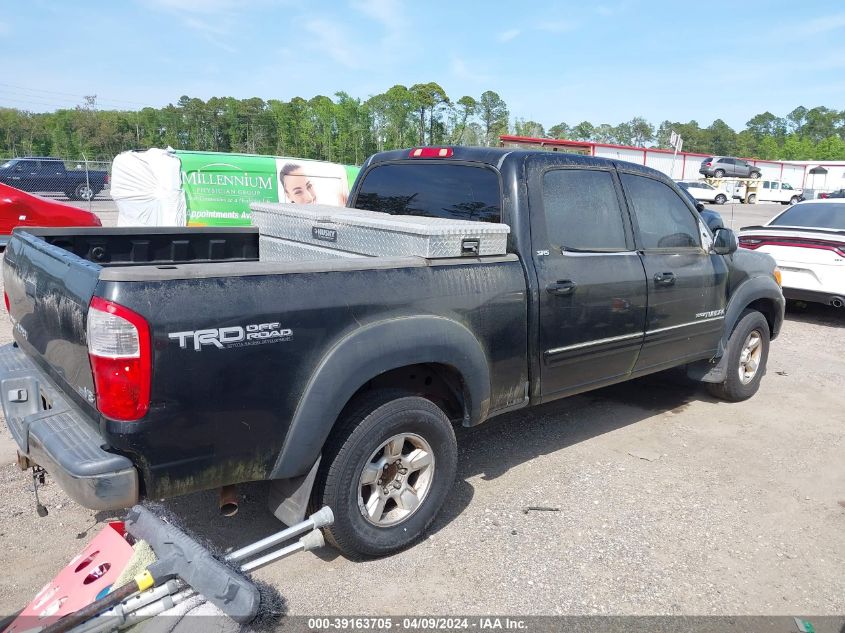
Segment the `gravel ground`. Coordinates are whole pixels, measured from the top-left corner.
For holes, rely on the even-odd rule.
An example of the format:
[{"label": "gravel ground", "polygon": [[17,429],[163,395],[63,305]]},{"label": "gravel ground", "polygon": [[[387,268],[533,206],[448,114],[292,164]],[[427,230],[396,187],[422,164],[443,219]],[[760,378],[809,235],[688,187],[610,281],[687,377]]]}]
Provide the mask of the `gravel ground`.
[{"label": "gravel ground", "polygon": [[[495,419],[475,429],[458,429],[460,455],[458,479],[442,513],[425,541],[405,552],[383,560],[355,564],[328,550],[301,554],[256,573],[282,591],[293,614],[743,614],[845,614],[845,452],[842,384],[845,379],[845,312],[818,305],[792,305],[780,338],[772,344],[769,370],[758,395],[737,405],[717,401],[676,373],[665,373]],[[96,513],[77,507],[50,479],[41,492],[50,516],[37,518],[28,476],[13,465],[15,446],[4,424],[0,426],[0,569],[0,615],[21,607],[116,514]],[[260,483],[244,486],[240,514],[228,520],[217,516],[215,493],[202,493],[168,501],[191,529],[223,546],[239,546],[279,529],[265,508],[266,491]],[[714,207],[736,227],[763,221],[783,207],[773,205]],[[11,341],[9,319],[0,319],[0,343]],[[523,507],[536,505],[558,509],[523,513]],[[113,223],[110,211],[103,212],[104,223]]]}]

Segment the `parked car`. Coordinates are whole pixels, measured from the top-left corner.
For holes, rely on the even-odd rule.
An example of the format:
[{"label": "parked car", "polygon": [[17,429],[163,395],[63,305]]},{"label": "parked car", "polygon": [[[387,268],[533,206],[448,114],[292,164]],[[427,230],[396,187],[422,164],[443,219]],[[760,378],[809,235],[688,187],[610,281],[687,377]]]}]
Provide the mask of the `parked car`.
[{"label": "parked car", "polygon": [[679,186],[689,192],[691,196],[697,200],[719,204],[725,204],[728,200],[728,195],[723,191],[703,181],[678,181]]},{"label": "parked car", "polygon": [[27,193],[6,185],[0,184],[0,249],[4,248],[10,237],[13,229],[18,226],[57,227],[70,227],[74,226],[89,227],[97,227],[102,225],[97,215],[70,205],[49,200]]},{"label": "parked car", "polygon": [[840,189],[830,192],[820,193],[819,196],[820,199],[839,198],[845,198],[845,189]]},{"label": "parked car", "polygon": [[782,275],[783,293],[786,298],[823,303],[840,308],[845,304],[845,202],[840,199],[800,201],[773,218],[766,225],[743,227],[739,235],[739,243],[742,248],[770,254],[778,263]]},{"label": "parked car", "polygon": [[[682,190],[664,174],[642,165],[574,154],[471,147],[389,150],[366,160],[349,197],[349,206],[392,214],[471,220],[459,229],[465,234],[486,221],[509,225],[506,254],[480,255],[484,237],[459,241],[462,257],[387,256],[260,262],[257,228],[43,229],[16,230],[6,250],[3,272],[15,343],[0,349],[0,399],[23,466],[41,465],[79,504],[98,509],[127,507],[142,497],[157,499],[254,480],[271,480],[270,508],[286,523],[299,521],[309,503],[332,508],[335,518],[327,539],[351,558],[392,554],[420,538],[452,490],[458,455],[453,423],[473,426],[495,416],[680,365],[724,400],[741,401],[755,394],[765,372],[770,340],[779,334],[785,306],[772,257],[737,248],[735,233],[723,227],[711,234]],[[318,231],[316,225],[302,232],[328,246],[340,242],[344,228]]]},{"label": "parked car", "polygon": [[714,156],[705,158],[702,162],[699,171],[699,173],[709,177],[721,178],[726,177],[753,178],[760,178],[762,173],[758,167],[742,159],[727,157]]},{"label": "parked car", "polygon": [[108,173],[104,171],[86,170],[82,168],[67,171],[63,160],[49,157],[24,157],[10,160],[0,166],[0,183],[8,185],[27,192],[52,193],[63,193],[71,200],[91,200],[104,189],[108,181]]}]

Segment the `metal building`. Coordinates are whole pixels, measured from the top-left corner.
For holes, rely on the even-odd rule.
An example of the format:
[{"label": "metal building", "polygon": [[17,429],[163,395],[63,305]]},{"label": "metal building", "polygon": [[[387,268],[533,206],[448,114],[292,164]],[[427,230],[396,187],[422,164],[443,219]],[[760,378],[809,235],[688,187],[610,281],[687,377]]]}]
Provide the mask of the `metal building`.
[{"label": "metal building", "polygon": [[[515,147],[569,152],[639,163],[656,169],[675,179],[696,180],[702,178],[698,171],[703,159],[713,155],[691,152],[678,152],[676,156],[673,150],[635,147],[594,142],[536,138],[508,135],[500,135],[500,144],[504,147]],[[797,188],[808,189],[806,197],[816,197],[821,191],[830,191],[845,187],[845,163],[818,161],[774,161],[755,159],[745,159],[760,169],[763,179],[784,181]]]}]

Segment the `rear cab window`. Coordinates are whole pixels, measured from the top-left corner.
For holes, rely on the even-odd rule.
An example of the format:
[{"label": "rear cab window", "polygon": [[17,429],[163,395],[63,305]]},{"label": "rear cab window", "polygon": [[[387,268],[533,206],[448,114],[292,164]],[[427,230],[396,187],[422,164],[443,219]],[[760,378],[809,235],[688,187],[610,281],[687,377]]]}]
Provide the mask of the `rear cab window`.
[{"label": "rear cab window", "polygon": [[445,162],[422,161],[376,164],[363,175],[354,203],[354,208],[399,215],[411,215],[497,223],[502,222],[502,197],[498,172],[487,166]]},{"label": "rear cab window", "polygon": [[629,250],[626,237],[624,216],[612,175],[609,171],[582,169],[564,169],[546,170],[542,180],[542,199],[547,239],[550,247],[561,253],[568,251],[579,252],[617,252]]}]

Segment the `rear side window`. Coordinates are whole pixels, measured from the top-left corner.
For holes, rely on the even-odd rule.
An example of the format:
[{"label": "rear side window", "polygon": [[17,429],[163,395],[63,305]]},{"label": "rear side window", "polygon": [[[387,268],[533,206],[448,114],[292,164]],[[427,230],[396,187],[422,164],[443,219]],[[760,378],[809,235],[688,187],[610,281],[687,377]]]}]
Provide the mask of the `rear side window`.
[{"label": "rear side window", "polygon": [[789,226],[813,228],[828,228],[838,230],[845,230],[845,203],[827,203],[821,202],[815,203],[811,202],[793,206],[769,223],[773,226]]},{"label": "rear side window", "polygon": [[638,223],[641,246],[645,249],[686,248],[700,246],[700,236],[697,221],[686,204],[674,190],[664,183],[650,178],[628,174],[623,174],[621,178],[632,205]]},{"label": "rear side window", "polygon": [[366,173],[358,191],[355,208],[400,215],[411,215],[486,222],[501,222],[501,195],[497,172],[489,168],[450,163],[418,162],[378,165]]},{"label": "rear side window", "polygon": [[543,179],[543,203],[549,244],[558,247],[563,251],[627,251],[622,211],[610,172],[578,169],[564,169],[545,172]]}]

